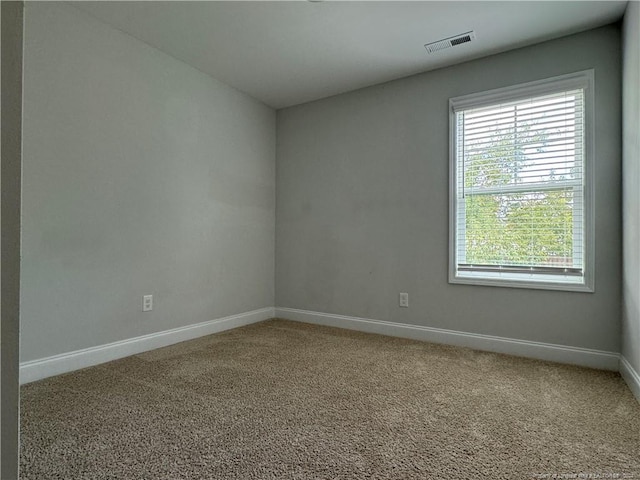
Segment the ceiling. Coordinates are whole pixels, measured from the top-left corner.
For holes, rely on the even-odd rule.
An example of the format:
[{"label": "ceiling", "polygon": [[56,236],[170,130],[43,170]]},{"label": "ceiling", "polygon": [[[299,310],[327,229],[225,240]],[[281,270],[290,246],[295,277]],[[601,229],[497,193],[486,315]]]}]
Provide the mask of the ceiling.
[{"label": "ceiling", "polygon": [[[310,2],[306,1],[166,2],[74,2],[74,6],[238,89],[275,108],[291,106],[344,92],[600,26],[620,20],[624,12],[627,1],[450,1],[446,2],[426,1]],[[431,54],[427,53],[424,44],[471,30],[475,31],[477,40]]]}]

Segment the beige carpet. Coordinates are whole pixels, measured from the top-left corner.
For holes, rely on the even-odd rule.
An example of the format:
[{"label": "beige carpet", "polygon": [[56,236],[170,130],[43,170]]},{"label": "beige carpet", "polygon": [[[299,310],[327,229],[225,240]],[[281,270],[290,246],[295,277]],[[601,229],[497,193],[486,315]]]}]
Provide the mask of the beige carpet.
[{"label": "beige carpet", "polygon": [[273,320],[154,351],[28,385],[21,389],[21,479],[445,479],[449,480],[484,479],[579,478],[574,474],[595,475],[587,478],[640,478],[640,407],[618,374],[437,345],[278,320]]}]

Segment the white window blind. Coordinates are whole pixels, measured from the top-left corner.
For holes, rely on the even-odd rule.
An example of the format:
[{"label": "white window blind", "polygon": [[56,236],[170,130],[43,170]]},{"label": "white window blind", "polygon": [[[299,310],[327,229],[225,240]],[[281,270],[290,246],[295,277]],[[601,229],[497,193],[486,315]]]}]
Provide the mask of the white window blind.
[{"label": "white window blind", "polygon": [[454,108],[455,212],[455,274],[460,277],[480,277],[510,279],[540,279],[551,282],[584,283],[585,271],[586,218],[585,205],[585,87],[569,88],[492,103],[483,102],[478,106]]}]

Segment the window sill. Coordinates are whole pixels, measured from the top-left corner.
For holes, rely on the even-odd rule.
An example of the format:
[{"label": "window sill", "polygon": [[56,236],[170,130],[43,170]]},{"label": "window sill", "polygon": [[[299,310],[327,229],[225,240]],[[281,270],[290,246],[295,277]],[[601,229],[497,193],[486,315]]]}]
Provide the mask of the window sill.
[{"label": "window sill", "polygon": [[454,284],[461,284],[483,286],[490,286],[516,288],[537,289],[563,291],[594,293],[594,288],[583,277],[561,276],[554,275],[499,273],[475,272],[458,272],[450,276],[449,283]]}]

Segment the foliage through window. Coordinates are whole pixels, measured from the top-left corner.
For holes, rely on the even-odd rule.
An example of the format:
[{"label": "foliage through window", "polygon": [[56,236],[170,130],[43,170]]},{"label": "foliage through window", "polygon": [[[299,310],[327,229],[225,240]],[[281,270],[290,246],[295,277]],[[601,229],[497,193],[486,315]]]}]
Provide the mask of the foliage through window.
[{"label": "foliage through window", "polygon": [[577,290],[591,290],[590,237],[590,199],[587,137],[589,116],[587,112],[591,75],[587,72],[557,79],[470,96],[452,99],[452,270],[450,276],[452,282],[555,288],[564,285]]}]

